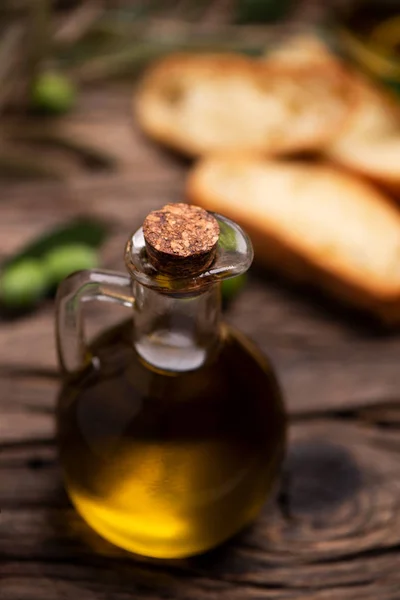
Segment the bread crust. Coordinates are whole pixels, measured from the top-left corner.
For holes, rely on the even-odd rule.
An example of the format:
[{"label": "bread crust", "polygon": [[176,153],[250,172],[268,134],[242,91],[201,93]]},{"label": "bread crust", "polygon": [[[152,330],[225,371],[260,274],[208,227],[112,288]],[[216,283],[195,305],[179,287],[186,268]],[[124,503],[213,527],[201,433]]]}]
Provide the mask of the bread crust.
[{"label": "bread crust", "polygon": [[[355,107],[355,97],[346,72],[339,64],[328,69],[323,64],[305,65],[270,64],[235,54],[174,54],[153,65],[147,72],[140,83],[134,98],[134,111],[143,130],[152,138],[173,149],[193,157],[221,151],[256,151],[268,156],[307,151],[316,151],[327,145],[345,125]],[[218,109],[221,113],[232,111],[231,119],[222,131],[227,140],[218,139],[218,134],[212,133],[221,127],[221,119],[216,118],[214,126],[210,125],[210,117],[199,101],[195,108],[196,115],[191,114],[182,126],[185,96],[202,85],[220,90],[230,86],[241,86],[242,96],[246,90],[250,97],[248,111],[245,102],[237,102],[237,111],[230,106],[229,93],[221,101],[222,105]],[[271,119],[271,127],[265,126],[265,135],[257,134],[257,123],[252,122],[251,103],[257,91],[266,98],[278,98],[276,103],[288,117]],[[241,139],[229,140],[229,133],[235,130],[240,119],[243,132],[247,118],[249,127],[255,128],[256,141],[244,132]],[[196,135],[192,132],[193,122],[206,118],[205,127],[198,130]],[[266,115],[270,106],[266,99],[265,110]],[[332,100],[331,111],[327,104],[330,96]],[[321,102],[315,97],[321,95]]]},{"label": "bread crust", "polygon": [[342,62],[316,34],[309,30],[285,39],[282,45],[273,48],[265,57],[265,61],[270,64],[283,64],[324,65],[327,70],[339,67],[348,69],[349,81],[353,89],[357,109],[353,111],[344,127],[340,129],[332,144],[326,150],[326,155],[338,165],[371,181],[390,192],[399,196],[400,190],[400,109],[398,101],[384,88]]},{"label": "bread crust", "polygon": [[[355,277],[342,261],[335,264],[329,256],[329,250],[322,247],[320,251],[312,253],[306,247],[302,248],[289,239],[287,233],[290,223],[282,222],[280,228],[268,223],[264,214],[260,214],[256,219],[254,211],[247,211],[245,203],[243,210],[221,198],[221,194],[212,189],[207,182],[207,172],[215,167],[216,161],[230,161],[233,168],[233,160],[237,161],[238,168],[247,162],[256,161],[260,162],[260,158],[238,157],[232,158],[209,157],[200,162],[189,175],[186,191],[189,200],[205,209],[223,213],[240,223],[248,232],[254,245],[256,260],[271,269],[299,282],[305,282],[323,290],[344,302],[371,313],[387,324],[394,324],[400,322],[400,276],[396,282],[388,273],[387,280],[378,272],[376,278]],[[350,195],[358,195],[360,203],[382,204],[389,217],[398,228],[400,237],[400,216],[384,195],[350,175],[339,172],[332,167],[323,165],[307,165],[299,167],[309,170],[309,178],[321,175],[327,178],[327,186],[330,178],[339,178],[345,194],[346,186]],[[331,227],[338,227],[338,243],[342,243],[340,239],[340,215]],[[310,229],[314,220],[310,217]]]},{"label": "bread crust", "polygon": [[387,92],[358,74],[353,74],[352,84],[358,108],[347,121],[346,125],[327,148],[326,155],[337,164],[379,185],[388,191],[396,194],[400,194],[400,109],[398,104]]}]

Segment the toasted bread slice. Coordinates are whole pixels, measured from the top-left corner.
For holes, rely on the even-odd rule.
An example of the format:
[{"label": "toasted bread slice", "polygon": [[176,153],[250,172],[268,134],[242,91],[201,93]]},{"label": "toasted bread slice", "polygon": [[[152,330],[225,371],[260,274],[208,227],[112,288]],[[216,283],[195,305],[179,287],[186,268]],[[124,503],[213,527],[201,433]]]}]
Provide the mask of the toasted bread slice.
[{"label": "toasted bread slice", "polygon": [[[345,126],[338,131],[338,135],[328,149],[327,154],[333,161],[369,179],[395,193],[400,193],[400,112],[398,104],[382,89],[378,85],[371,82],[349,67],[341,66],[347,68],[353,89],[356,109],[352,112]],[[305,32],[286,38],[283,43],[267,53],[264,59],[269,65],[282,65],[286,64],[308,66],[316,65],[320,67],[324,65],[328,69],[340,65],[340,59],[331,52],[326,44],[313,32]]]},{"label": "toasted bread slice", "polygon": [[400,112],[399,107],[392,98],[366,80],[359,77],[354,80],[354,86],[357,97],[357,108],[351,116],[346,125],[330,145],[327,151],[329,158],[341,165],[362,175],[393,192],[400,193]]},{"label": "toasted bread slice", "polygon": [[367,183],[347,173],[338,171],[334,167],[311,163],[270,161],[258,156],[215,156],[206,158],[199,162],[190,175],[187,184],[187,193],[190,201],[207,209],[222,213],[240,223],[249,233],[254,243],[256,260],[296,279],[305,281],[320,287],[356,306],[373,312],[386,322],[400,321],[400,214],[386,197]]},{"label": "toasted bread slice", "polygon": [[222,151],[254,151],[268,155],[317,150],[326,145],[343,126],[353,106],[353,98],[348,79],[340,68],[327,70],[324,66],[300,67],[293,68],[287,65],[275,66],[234,54],[220,55],[184,55],[171,56],[152,67],[145,76],[135,96],[135,108],[138,119],[145,132],[156,140],[191,156],[199,156]]}]

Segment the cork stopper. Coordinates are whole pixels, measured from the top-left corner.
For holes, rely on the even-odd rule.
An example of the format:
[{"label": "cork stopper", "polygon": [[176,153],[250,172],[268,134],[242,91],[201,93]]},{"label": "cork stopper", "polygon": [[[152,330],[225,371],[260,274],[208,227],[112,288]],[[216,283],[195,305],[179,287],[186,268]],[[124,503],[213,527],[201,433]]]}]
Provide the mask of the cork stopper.
[{"label": "cork stopper", "polygon": [[194,275],[207,269],[214,260],[220,231],[218,222],[211,214],[199,207],[182,203],[164,205],[163,209],[152,211],[146,218],[143,225],[143,232],[149,261],[158,271],[179,276],[187,276]]}]

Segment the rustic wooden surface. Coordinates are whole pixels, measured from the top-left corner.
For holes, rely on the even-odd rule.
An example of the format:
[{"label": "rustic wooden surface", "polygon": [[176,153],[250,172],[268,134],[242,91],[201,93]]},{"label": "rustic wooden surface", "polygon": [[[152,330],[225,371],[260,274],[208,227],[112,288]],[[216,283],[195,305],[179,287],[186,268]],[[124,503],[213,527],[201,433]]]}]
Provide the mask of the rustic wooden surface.
[{"label": "rustic wooden surface", "polygon": [[[380,332],[369,321],[333,307],[317,296],[285,286],[265,274],[253,270],[246,290],[229,310],[227,318],[255,339],[272,358],[278,370],[291,419],[290,441],[280,493],[275,505],[267,507],[255,526],[225,547],[195,560],[166,563],[135,559],[108,544],[93,534],[73,511],[63,491],[55,452],[53,411],[58,382],[53,339],[53,307],[50,302],[34,314],[16,321],[0,321],[0,600],[163,600],[269,600],[400,600],[400,335]],[[181,200],[187,165],[144,140],[130,123],[130,88],[123,86],[108,94],[96,89],[84,96],[78,113],[61,124],[88,141],[95,141],[119,156],[122,164],[118,172],[89,172],[71,159],[67,165],[64,183],[9,184],[0,186],[0,258],[10,254],[28,239],[77,213],[95,214],[111,220],[113,233],[103,250],[102,265],[108,268],[123,269],[122,252],[125,239],[140,223],[147,211],[166,202]],[[99,309],[91,320],[91,331],[103,324],[107,313]],[[118,319],[120,312],[108,316]]]}]

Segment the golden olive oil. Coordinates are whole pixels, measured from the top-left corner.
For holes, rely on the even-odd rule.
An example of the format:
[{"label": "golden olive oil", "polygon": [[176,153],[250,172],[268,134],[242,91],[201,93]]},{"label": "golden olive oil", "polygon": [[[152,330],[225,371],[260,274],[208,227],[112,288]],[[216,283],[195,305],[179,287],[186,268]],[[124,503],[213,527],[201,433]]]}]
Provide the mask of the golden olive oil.
[{"label": "golden olive oil", "polygon": [[154,369],[140,358],[132,344],[132,320],[102,334],[91,347],[96,358],[90,367],[65,381],[58,404],[58,424],[60,452],[67,490],[76,508],[95,530],[110,541],[130,551],[153,557],[167,558],[182,557],[203,552],[226,540],[253,520],[272,491],[284,450],[285,434],[285,416],[279,390],[269,363],[247,340],[224,325],[220,348],[207,365],[190,372],[167,372]]}]

